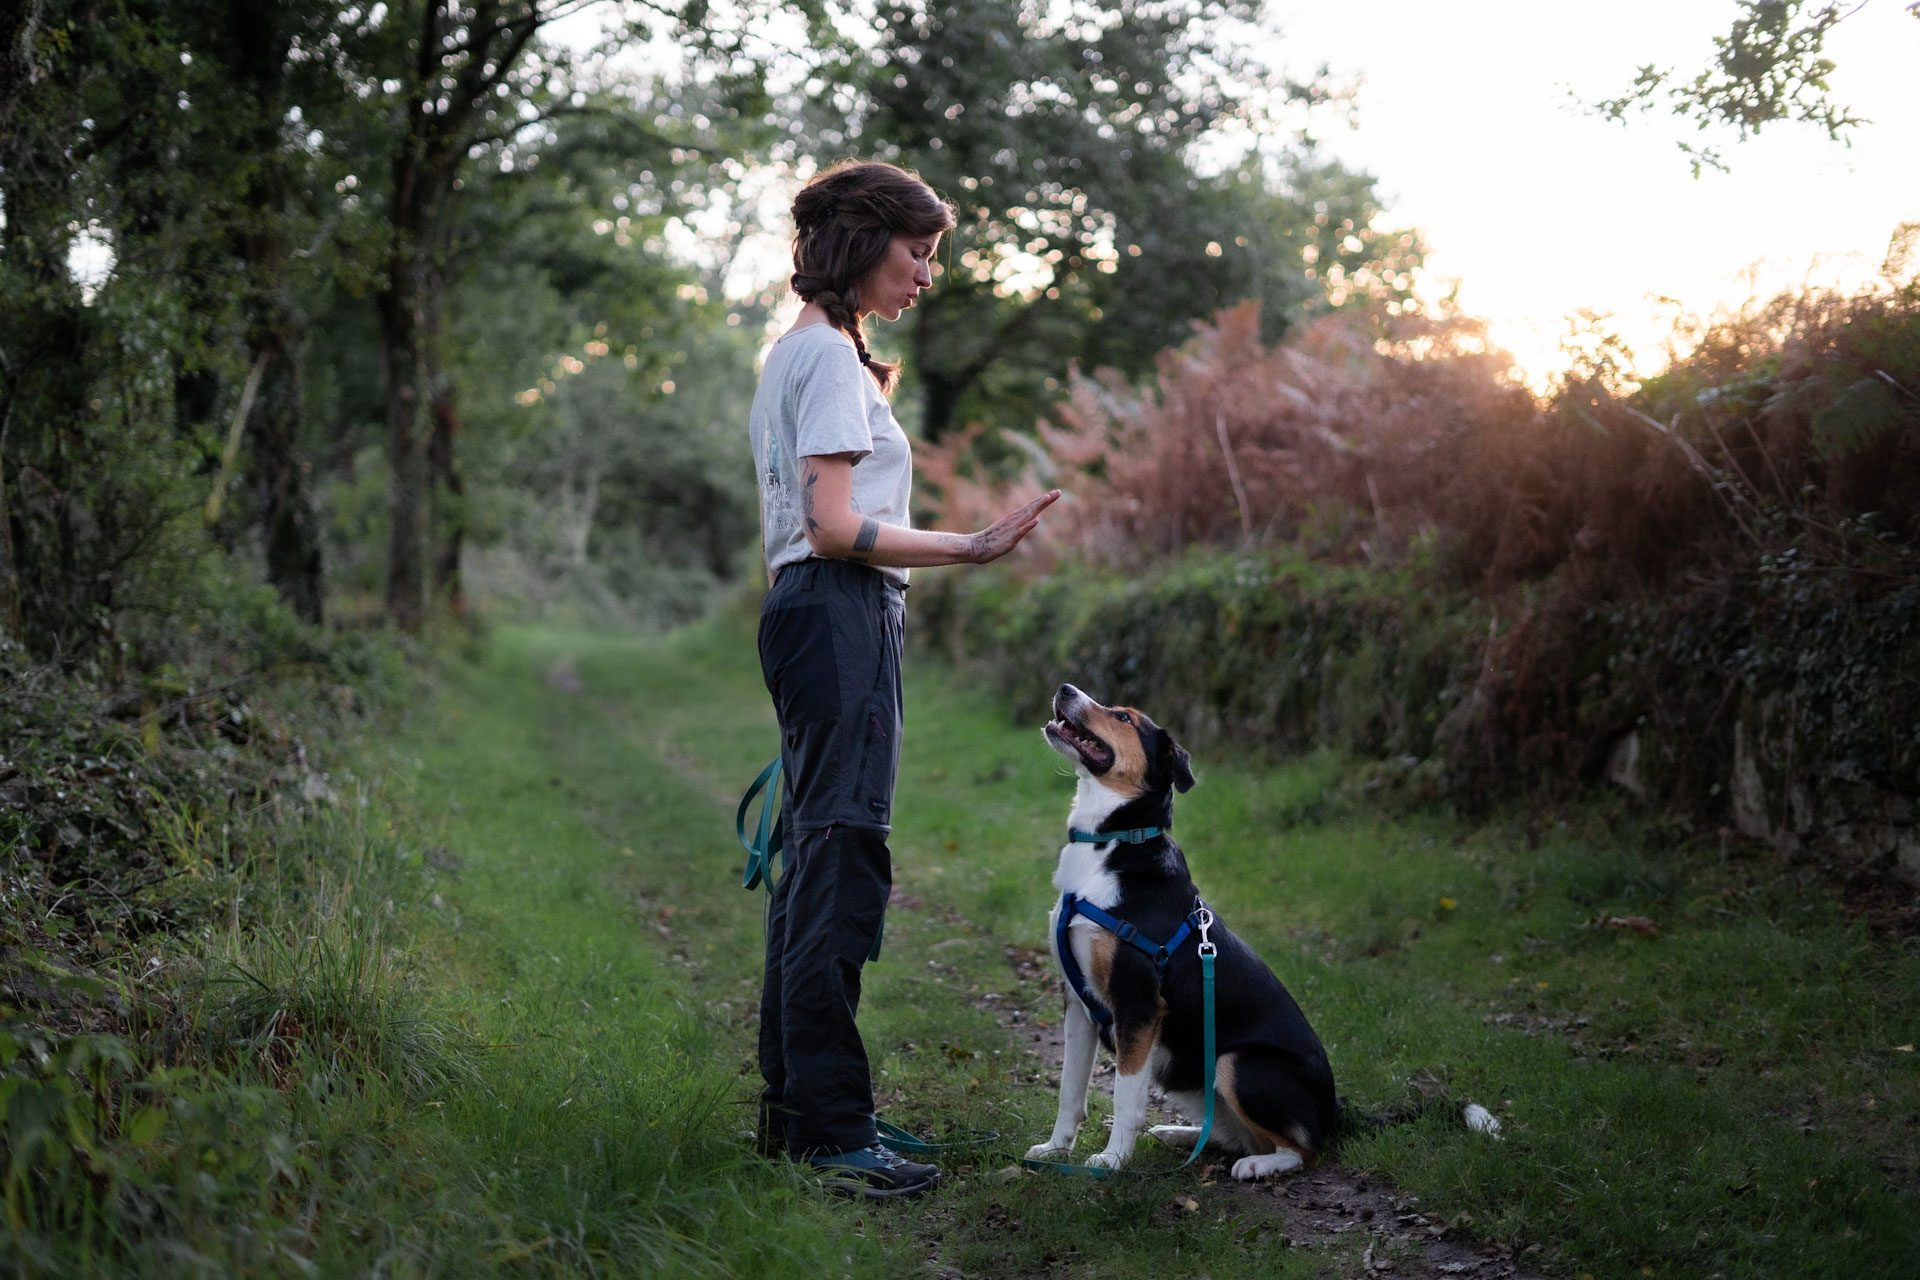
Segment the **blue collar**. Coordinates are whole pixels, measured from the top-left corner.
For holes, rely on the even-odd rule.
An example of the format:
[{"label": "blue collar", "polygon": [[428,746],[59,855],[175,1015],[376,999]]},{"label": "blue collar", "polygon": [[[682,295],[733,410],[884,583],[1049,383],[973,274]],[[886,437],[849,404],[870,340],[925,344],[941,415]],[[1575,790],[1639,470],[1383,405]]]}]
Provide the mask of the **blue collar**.
[{"label": "blue collar", "polygon": [[1163,977],[1171,957],[1197,929],[1204,904],[1197,899],[1195,908],[1166,943],[1160,944],[1142,936],[1131,923],[1120,919],[1069,892],[1062,897],[1055,928],[1056,953],[1066,980],[1096,1023],[1111,1024],[1113,1015],[1099,1001],[1074,958],[1068,934],[1068,926],[1075,915],[1084,916],[1148,956],[1154,962],[1157,973]]},{"label": "blue collar", "polygon": [[1069,842],[1098,844],[1111,842],[1130,843],[1140,843],[1165,835],[1168,829],[1157,827],[1143,828],[1104,832],[1089,832],[1074,828],[1069,828]]}]

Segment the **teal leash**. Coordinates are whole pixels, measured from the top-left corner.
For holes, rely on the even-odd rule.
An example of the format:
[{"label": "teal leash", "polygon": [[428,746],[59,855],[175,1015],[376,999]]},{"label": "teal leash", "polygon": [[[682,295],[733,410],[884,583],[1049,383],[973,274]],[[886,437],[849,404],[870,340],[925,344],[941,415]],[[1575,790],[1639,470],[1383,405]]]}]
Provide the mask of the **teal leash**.
[{"label": "teal leash", "polygon": [[[765,883],[770,896],[775,878],[772,859],[783,852],[784,829],[773,822],[778,779],[782,768],[781,758],[776,756],[756,777],[743,795],[736,813],[736,837],[748,855],[742,878],[742,887],[751,890]],[[752,802],[765,789],[766,794],[754,836],[750,841],[745,832],[746,818]]]},{"label": "teal leash", "polygon": [[1160,1176],[1179,1172],[1194,1163],[1203,1152],[1214,1124],[1216,1100],[1215,1089],[1217,1060],[1214,965],[1218,947],[1210,941],[1209,931],[1214,919],[1210,910],[1203,906],[1200,910],[1200,940],[1197,950],[1202,966],[1203,990],[1203,1075],[1204,1109],[1202,1124],[1194,1146],[1187,1159],[1173,1169],[1154,1171],[1114,1169],[1104,1167],[1023,1157],[1019,1162],[1022,1166],[1036,1170],[1103,1180],[1121,1172],[1130,1172],[1146,1176]]},{"label": "teal leash", "polygon": [[935,1154],[983,1148],[999,1141],[998,1131],[979,1131],[945,1142],[932,1142],[921,1139],[902,1127],[876,1118],[876,1128],[881,1142],[897,1152],[916,1154]]},{"label": "teal leash", "polygon": [[[782,857],[784,875],[784,828],[773,820],[782,763],[781,757],[775,757],[756,777],[743,795],[736,812],[736,838],[749,855],[742,875],[742,887],[751,890],[764,884],[768,894],[767,911],[770,912],[773,887],[777,877],[773,868],[773,858]],[[748,839],[745,829],[747,815],[754,800],[764,789],[766,793],[753,839]],[[877,961],[881,954],[885,931],[884,915],[867,958],[869,962]]]}]

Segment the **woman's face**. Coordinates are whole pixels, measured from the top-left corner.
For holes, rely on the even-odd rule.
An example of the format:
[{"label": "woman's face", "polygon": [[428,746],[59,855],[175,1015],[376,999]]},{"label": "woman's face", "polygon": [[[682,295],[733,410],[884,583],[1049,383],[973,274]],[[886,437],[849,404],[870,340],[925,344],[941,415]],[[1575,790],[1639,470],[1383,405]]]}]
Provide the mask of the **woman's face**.
[{"label": "woman's face", "polygon": [[904,310],[911,307],[918,292],[931,286],[930,262],[938,247],[940,232],[925,236],[893,235],[883,261],[859,282],[860,308],[863,314],[875,314],[888,321],[897,320]]}]

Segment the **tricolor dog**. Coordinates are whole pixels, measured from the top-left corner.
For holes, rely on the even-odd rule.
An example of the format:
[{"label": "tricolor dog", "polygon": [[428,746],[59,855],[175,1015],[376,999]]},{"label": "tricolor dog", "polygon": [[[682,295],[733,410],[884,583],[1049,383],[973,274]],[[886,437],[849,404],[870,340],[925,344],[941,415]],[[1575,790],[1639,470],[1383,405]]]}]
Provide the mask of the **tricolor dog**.
[{"label": "tricolor dog", "polygon": [[[1203,1116],[1203,973],[1193,932],[1202,904],[1179,845],[1171,837],[1173,797],[1195,785],[1187,752],[1147,716],[1131,708],[1103,706],[1070,684],[1060,686],[1045,734],[1048,743],[1073,763],[1078,777],[1067,842],[1061,849],[1053,884],[1063,895],[1050,920],[1056,960],[1067,979],[1064,1058],[1057,1118],[1050,1138],[1028,1150],[1031,1159],[1063,1159],[1085,1117],[1097,1041],[1117,1058],[1113,1128],[1108,1143],[1088,1163],[1116,1169],[1125,1165],[1145,1124],[1150,1089],[1156,1085],[1193,1120]],[[1332,1072],[1323,1047],[1295,1001],[1255,951],[1215,918],[1207,917],[1215,948],[1216,1096],[1214,1127],[1205,1148],[1238,1157],[1231,1171],[1240,1180],[1279,1175],[1313,1164],[1335,1133],[1339,1115]],[[1199,1128],[1162,1124],[1150,1132],[1170,1145],[1193,1148]]]}]

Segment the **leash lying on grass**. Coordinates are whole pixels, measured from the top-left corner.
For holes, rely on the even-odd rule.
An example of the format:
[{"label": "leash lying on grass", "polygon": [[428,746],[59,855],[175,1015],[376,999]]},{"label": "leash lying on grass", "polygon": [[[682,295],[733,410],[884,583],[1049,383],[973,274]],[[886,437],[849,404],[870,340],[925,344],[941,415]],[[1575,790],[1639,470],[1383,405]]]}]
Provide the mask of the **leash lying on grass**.
[{"label": "leash lying on grass", "polygon": [[[742,797],[736,812],[736,838],[748,855],[742,876],[742,888],[752,890],[765,885],[769,912],[774,884],[785,867],[777,874],[773,864],[775,857],[783,857],[784,843],[783,828],[774,818],[782,761],[776,756],[755,778]],[[896,1151],[914,1154],[935,1154],[982,1148],[1000,1140],[996,1131],[975,1132],[946,1142],[932,1142],[919,1138],[904,1128],[876,1118],[876,1128],[881,1141]],[[753,837],[749,838],[746,831],[747,817],[753,802],[765,790],[765,794]],[[876,934],[868,960],[877,960],[880,954],[885,923]]]}]

